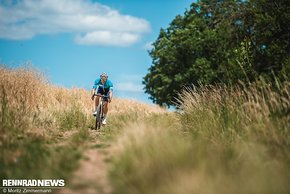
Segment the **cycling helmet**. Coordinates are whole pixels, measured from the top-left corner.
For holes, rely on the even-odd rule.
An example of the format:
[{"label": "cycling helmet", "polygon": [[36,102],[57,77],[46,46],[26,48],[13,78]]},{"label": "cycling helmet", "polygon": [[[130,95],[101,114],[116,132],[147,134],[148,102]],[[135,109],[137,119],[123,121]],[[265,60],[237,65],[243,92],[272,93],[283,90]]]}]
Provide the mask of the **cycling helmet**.
[{"label": "cycling helmet", "polygon": [[101,78],[104,77],[108,78],[108,77],[107,73],[103,72],[100,76]]}]

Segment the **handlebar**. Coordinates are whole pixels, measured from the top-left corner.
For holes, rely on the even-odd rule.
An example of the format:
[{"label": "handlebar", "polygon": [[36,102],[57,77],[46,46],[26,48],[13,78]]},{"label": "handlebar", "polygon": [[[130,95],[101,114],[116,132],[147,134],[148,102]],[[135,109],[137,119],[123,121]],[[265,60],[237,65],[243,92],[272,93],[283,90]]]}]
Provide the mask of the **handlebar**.
[{"label": "handlebar", "polygon": [[108,95],[104,95],[96,94],[93,96],[98,96],[103,98],[107,98],[105,97],[110,98],[110,96]]}]

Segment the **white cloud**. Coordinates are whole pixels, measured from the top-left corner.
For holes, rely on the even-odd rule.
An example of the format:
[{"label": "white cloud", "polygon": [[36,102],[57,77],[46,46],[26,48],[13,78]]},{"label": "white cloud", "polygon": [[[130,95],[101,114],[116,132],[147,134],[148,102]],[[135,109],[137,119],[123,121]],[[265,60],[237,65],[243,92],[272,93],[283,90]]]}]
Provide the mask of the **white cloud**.
[{"label": "white cloud", "polygon": [[140,84],[136,84],[132,82],[124,82],[122,83],[116,83],[115,86],[116,90],[122,91],[125,92],[143,92],[143,86]]},{"label": "white cloud", "polygon": [[146,50],[150,50],[153,49],[153,44],[152,46],[153,42],[148,42],[142,47]]},{"label": "white cloud", "polygon": [[150,26],[149,22],[141,18],[134,17],[129,15],[121,15],[118,11],[99,3],[88,1],[90,0],[33,0],[17,1],[8,0],[0,2],[0,38],[17,40],[22,39],[29,39],[39,34],[76,33],[75,41],[76,43],[88,45],[96,44],[101,45],[127,46],[132,44],[139,40],[142,34],[150,31]]},{"label": "white cloud", "polygon": [[124,46],[128,46],[139,40],[140,36],[138,34],[123,32],[100,31],[95,31],[95,32],[88,33],[83,36],[78,35],[77,37],[76,35],[75,41],[79,44],[88,45],[95,44],[102,45],[106,45],[119,46],[117,45]]}]

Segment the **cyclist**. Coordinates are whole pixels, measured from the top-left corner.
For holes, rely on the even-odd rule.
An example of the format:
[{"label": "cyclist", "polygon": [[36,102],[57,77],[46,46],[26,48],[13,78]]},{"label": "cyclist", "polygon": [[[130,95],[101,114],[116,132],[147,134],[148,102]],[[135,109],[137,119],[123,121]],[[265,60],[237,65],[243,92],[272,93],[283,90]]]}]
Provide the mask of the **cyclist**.
[{"label": "cyclist", "polygon": [[99,95],[106,95],[105,99],[106,103],[104,104],[104,108],[103,110],[104,114],[102,120],[102,124],[105,125],[106,123],[106,118],[108,111],[108,101],[109,103],[112,101],[113,89],[113,85],[111,81],[109,79],[108,81],[108,76],[106,73],[102,73],[99,78],[96,79],[92,90],[92,94],[91,99],[95,101],[95,107],[93,115],[96,116],[97,114],[97,108],[99,104],[99,102],[100,96],[96,96]]}]

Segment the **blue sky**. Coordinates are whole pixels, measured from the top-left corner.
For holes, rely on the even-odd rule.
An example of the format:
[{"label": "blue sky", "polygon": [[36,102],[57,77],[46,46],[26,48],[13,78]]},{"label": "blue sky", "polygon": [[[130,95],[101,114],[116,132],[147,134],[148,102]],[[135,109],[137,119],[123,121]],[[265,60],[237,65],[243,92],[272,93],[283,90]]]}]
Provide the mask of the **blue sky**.
[{"label": "blue sky", "polygon": [[95,79],[102,72],[108,72],[110,80],[114,83],[115,96],[125,98],[131,98],[150,103],[147,96],[143,90],[142,80],[152,63],[147,51],[150,47],[150,43],[156,40],[161,27],[166,28],[177,14],[183,14],[185,10],[189,8],[192,0],[101,0],[94,1],[86,0],[28,0],[22,1],[0,0],[0,62],[8,66],[16,66],[28,62],[45,73],[49,80],[54,84],[66,87],[81,87],[90,90]]}]

